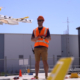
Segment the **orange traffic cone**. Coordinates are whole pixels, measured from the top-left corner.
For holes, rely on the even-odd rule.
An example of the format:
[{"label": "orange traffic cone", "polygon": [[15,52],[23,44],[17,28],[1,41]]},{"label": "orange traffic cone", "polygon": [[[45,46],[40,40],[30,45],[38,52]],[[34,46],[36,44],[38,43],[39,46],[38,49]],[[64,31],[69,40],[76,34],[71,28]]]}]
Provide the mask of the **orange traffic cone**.
[{"label": "orange traffic cone", "polygon": [[19,77],[22,77],[22,73],[20,69],[19,73]]}]

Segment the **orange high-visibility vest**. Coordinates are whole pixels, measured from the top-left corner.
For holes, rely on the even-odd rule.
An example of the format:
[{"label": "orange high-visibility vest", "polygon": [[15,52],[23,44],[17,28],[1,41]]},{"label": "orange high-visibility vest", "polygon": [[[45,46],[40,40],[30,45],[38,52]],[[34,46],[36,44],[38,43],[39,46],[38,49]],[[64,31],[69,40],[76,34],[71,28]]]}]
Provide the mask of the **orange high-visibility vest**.
[{"label": "orange high-visibility vest", "polygon": [[[39,46],[44,46],[48,48],[49,44],[49,41],[46,39],[40,38],[36,41],[35,42],[34,47]],[[40,33],[39,34],[38,26],[37,28],[33,30],[35,38],[36,37],[45,35],[44,36],[48,35],[47,34],[47,32],[48,28],[44,27],[42,29]]]}]

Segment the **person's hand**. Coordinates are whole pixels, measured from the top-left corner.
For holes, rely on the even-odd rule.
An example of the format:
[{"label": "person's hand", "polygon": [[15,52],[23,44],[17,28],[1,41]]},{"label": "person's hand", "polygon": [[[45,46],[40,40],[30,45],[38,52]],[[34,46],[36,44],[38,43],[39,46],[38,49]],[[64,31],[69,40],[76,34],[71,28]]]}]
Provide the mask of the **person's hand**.
[{"label": "person's hand", "polygon": [[45,39],[46,37],[45,36],[41,36],[41,38]]},{"label": "person's hand", "polygon": [[34,40],[39,40],[37,39],[42,37],[39,36],[34,38],[36,39]]},{"label": "person's hand", "polygon": [[36,41],[40,38],[42,37],[39,36],[37,37],[32,37],[31,40],[35,42]]}]

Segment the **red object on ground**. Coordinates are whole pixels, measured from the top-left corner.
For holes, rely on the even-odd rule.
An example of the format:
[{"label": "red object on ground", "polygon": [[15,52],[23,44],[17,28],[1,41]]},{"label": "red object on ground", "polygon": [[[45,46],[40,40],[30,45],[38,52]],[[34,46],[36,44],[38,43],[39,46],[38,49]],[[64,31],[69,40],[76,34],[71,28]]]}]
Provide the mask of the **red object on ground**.
[{"label": "red object on ground", "polygon": [[68,77],[65,77],[65,79],[68,79]]},{"label": "red object on ground", "polygon": [[19,77],[15,77],[12,79],[16,80],[20,78]]}]

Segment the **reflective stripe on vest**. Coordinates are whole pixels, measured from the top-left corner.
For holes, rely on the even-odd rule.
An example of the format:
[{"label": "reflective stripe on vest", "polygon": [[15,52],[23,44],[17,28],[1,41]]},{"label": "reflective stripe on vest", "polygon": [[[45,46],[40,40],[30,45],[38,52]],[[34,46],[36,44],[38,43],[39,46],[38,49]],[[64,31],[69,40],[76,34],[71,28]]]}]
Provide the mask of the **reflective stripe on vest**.
[{"label": "reflective stripe on vest", "polygon": [[45,28],[44,35],[46,34],[47,28]]},{"label": "reflective stripe on vest", "polygon": [[37,40],[36,42],[45,42],[43,43],[50,44],[46,42],[45,41],[45,39],[41,40]]}]

